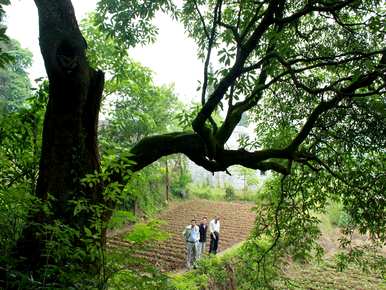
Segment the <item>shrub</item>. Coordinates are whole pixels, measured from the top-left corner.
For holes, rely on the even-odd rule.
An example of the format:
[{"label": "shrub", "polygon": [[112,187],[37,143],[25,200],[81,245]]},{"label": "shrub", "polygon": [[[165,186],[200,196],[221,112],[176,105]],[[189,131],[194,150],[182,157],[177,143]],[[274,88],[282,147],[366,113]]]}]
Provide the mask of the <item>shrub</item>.
[{"label": "shrub", "polygon": [[351,216],[345,211],[343,210],[339,218],[338,225],[341,228],[346,228],[352,226],[353,221]]},{"label": "shrub", "polygon": [[125,224],[129,223],[130,222],[135,222],[136,220],[136,218],[133,212],[129,211],[121,210],[115,210],[112,216],[107,225],[109,229],[116,229],[120,228]]},{"label": "shrub", "polygon": [[234,200],[236,197],[235,189],[230,185],[228,185],[225,189],[225,199],[228,200]]},{"label": "shrub", "polygon": [[26,219],[28,211],[32,203],[33,199],[32,195],[28,194],[27,192],[29,188],[21,184],[21,185],[10,188],[6,191],[0,190],[0,257],[4,257],[9,256],[11,249],[15,246],[16,242],[20,235]]},{"label": "shrub", "polygon": [[173,195],[174,196],[178,198],[186,198],[187,196],[186,192],[186,188],[191,181],[191,177],[190,172],[186,171],[188,170],[184,170],[178,174],[176,178],[172,178],[171,183],[170,190]]},{"label": "shrub", "polygon": [[201,198],[199,199],[218,200],[223,200],[225,196],[224,192],[221,188],[203,184],[193,184],[193,183],[188,185],[188,191],[192,197]]},{"label": "shrub", "polygon": [[334,226],[338,226],[339,222],[340,219],[343,211],[342,212],[342,207],[340,203],[335,202],[331,202],[331,203],[327,208],[327,212],[330,223]]},{"label": "shrub", "polygon": [[341,228],[344,228],[352,225],[352,219],[350,215],[346,212],[341,204],[342,203],[332,202],[327,208],[327,212],[328,218],[332,226],[337,226]]}]

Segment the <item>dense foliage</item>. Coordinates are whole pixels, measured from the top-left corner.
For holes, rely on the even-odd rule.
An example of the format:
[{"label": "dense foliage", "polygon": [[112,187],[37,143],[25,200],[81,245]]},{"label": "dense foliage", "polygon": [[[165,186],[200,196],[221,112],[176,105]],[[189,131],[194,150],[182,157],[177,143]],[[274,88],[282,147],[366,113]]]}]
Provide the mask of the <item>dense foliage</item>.
[{"label": "dense foliage", "polygon": [[[144,32],[148,32],[150,41],[154,32],[149,21],[157,9],[169,12],[182,22],[187,32],[196,42],[199,48],[198,55],[204,62],[204,79],[201,83],[202,97],[202,106],[192,123],[194,131],[204,140],[207,151],[205,160],[186,154],[193,160],[210,171],[225,170],[229,165],[238,164],[263,171],[272,170],[291,176],[287,179],[290,194],[313,210],[313,206],[323,208],[329,198],[342,201],[353,222],[363,233],[369,231],[373,237],[385,241],[385,169],[384,150],[386,142],[385,81],[384,77],[386,60],[384,36],[385,6],[381,1],[185,1],[178,8],[167,1],[159,1],[147,8],[147,14],[143,16],[142,6],[137,3],[123,10],[114,8],[124,5],[123,1],[106,1],[99,2],[98,12],[101,17],[96,19],[102,29],[116,38],[119,43],[131,46],[133,37],[127,37],[137,29],[133,15],[142,19]],[[222,148],[246,110],[256,129],[256,139],[244,138],[237,152],[228,152]],[[210,116],[219,107],[226,111],[225,121],[215,120]]]},{"label": "dense foliage", "polygon": [[[185,1],[178,8],[163,0],[148,8],[149,14],[141,18],[141,5],[134,5],[126,12],[114,10],[116,6],[124,5],[123,1],[100,1],[98,10],[102,18],[96,19],[103,29],[128,47],[133,45],[133,32],[136,28],[132,14],[144,20],[143,31],[149,32],[149,41],[154,35],[149,19],[159,7],[178,18],[183,24],[187,32],[196,42],[199,48],[198,55],[204,62],[204,77],[200,85],[202,93],[202,107],[196,112],[192,122],[194,131],[204,140],[207,160],[187,155],[198,164],[211,171],[226,170],[229,165],[238,164],[255,169],[277,171],[286,177],[276,177],[265,197],[260,196],[257,226],[252,241],[269,243],[266,252],[255,253],[256,245],[251,247],[250,260],[255,260],[257,268],[251,268],[251,273],[258,272],[270,257],[275,261],[287,254],[304,259],[321,251],[316,242],[319,236],[317,213],[325,210],[331,200],[340,202],[348,216],[346,233],[350,235],[355,228],[364,234],[368,232],[373,239],[384,243],[386,226],[385,166],[384,151],[386,140],[385,65],[386,61],[384,35],[385,5],[380,1]],[[242,138],[238,152],[228,152],[222,148],[246,111],[256,130],[256,138]],[[225,120],[215,120],[210,116],[220,108],[226,112]],[[256,275],[256,284],[267,275],[262,269],[262,276]],[[113,15],[113,21],[109,21],[108,14]]]},{"label": "dense foliage", "polygon": [[[22,287],[33,288],[77,285],[83,289],[103,288],[108,282],[111,287],[124,281],[126,285],[142,285],[144,289],[155,280],[144,278],[143,274],[155,275],[160,282],[165,278],[144,261],[132,256],[134,252],[150,245],[154,241],[165,237],[159,230],[159,222],[155,221],[145,224],[138,224],[126,240],[134,244],[130,252],[114,250],[106,252],[101,238],[104,227],[113,230],[134,222],[144,215],[150,216],[165,204],[166,184],[170,195],[173,190],[178,191],[190,180],[186,168],[186,160],[179,156],[162,161],[133,176],[129,169],[125,178],[128,182],[122,186],[113,183],[104,190],[104,197],[109,203],[107,207],[100,204],[92,204],[83,198],[69,201],[75,205],[73,215],[77,216],[86,211],[91,221],[90,227],[84,229],[84,233],[63,224],[58,219],[49,224],[33,222],[30,214],[42,210],[48,215],[52,215],[55,198],[51,196],[48,204],[43,204],[36,198],[35,193],[41,147],[43,122],[48,96],[48,81],[41,81],[37,89],[33,90],[26,71],[31,63],[31,53],[21,48],[17,42],[13,41],[6,45],[6,52],[13,57],[13,62],[0,69],[1,84],[0,148],[0,241],[2,270],[6,269],[6,274],[0,276],[1,283],[5,288]],[[171,87],[158,87],[153,84],[150,70],[131,60],[127,54],[114,66],[112,61],[117,59],[118,50],[114,51],[115,43],[112,41],[104,43],[98,41],[100,51],[108,52],[104,58],[96,51],[89,50],[90,60],[99,58],[99,63],[114,76],[106,82],[105,100],[106,106],[105,121],[101,124],[100,144],[102,152],[102,171],[97,175],[89,175],[81,181],[91,187],[95,186],[116,168],[122,168],[116,162],[118,154],[129,150],[139,138],[152,134],[165,132],[168,126],[174,126],[167,120],[174,120],[178,103]],[[18,265],[19,261],[13,257],[13,251],[25,227],[32,227],[38,232],[45,236],[47,262],[38,274],[33,278],[27,273],[19,271]],[[83,264],[97,262],[99,276],[95,276],[83,271]],[[133,270],[140,265],[143,269],[122,276],[123,265]],[[114,212],[111,220],[104,221],[101,216],[106,209]],[[88,249],[71,246],[81,236]],[[92,35],[92,26],[85,21],[83,25],[85,36]],[[130,71],[120,70],[123,60]],[[54,283],[48,281],[53,277],[61,277]],[[165,172],[165,166],[169,166],[169,173]],[[67,261],[66,265],[61,264],[63,260]]]},{"label": "dense foliage", "polygon": [[17,42],[13,41],[6,47],[10,48],[5,52],[13,55],[15,61],[0,69],[0,77],[1,81],[0,94],[0,189],[1,223],[2,227],[1,234],[1,256],[6,256],[19,236],[27,208],[33,195],[38,170],[37,166],[39,158],[43,117],[47,96],[44,90],[45,83],[35,92],[31,92],[31,85],[26,70],[32,61],[30,53],[20,48]]},{"label": "dense foliage", "polygon": [[[140,198],[143,204],[158,204],[163,200],[160,185],[164,183],[166,197],[171,187],[170,164],[175,164],[178,190],[184,187],[188,180],[183,159],[168,156],[180,152],[210,172],[225,171],[234,164],[254,170],[275,172],[258,197],[256,228],[242,250],[241,265],[246,270],[245,281],[256,288],[267,286],[277,274],[277,267],[283,257],[290,256],[302,260],[321,252],[317,240],[320,234],[318,214],[324,212],[330,201],[341,203],[347,216],[346,229],[348,236],[356,229],[383,245],[386,239],[385,153],[386,143],[386,91],[385,2],[375,0],[308,1],[276,0],[269,1],[185,0],[176,4],[171,0],[142,1],[100,0],[95,14],[82,23],[80,32],[69,0],[35,0],[40,16],[40,42],[49,80],[32,94],[26,71],[31,56],[14,43],[6,43],[5,29],[0,25],[0,99],[1,218],[5,225],[1,235],[2,256],[7,268],[0,268],[1,280],[24,283],[39,287],[103,288],[113,280],[105,265],[119,272],[120,265],[105,258],[105,230],[115,208],[134,209]],[[181,23],[198,48],[197,55],[204,63],[203,78],[200,82],[201,103],[189,112],[176,112],[179,105],[171,87],[156,87],[151,80],[151,72],[130,58],[126,48],[154,41],[157,30],[152,21],[159,12],[168,13]],[[131,267],[133,260],[121,261],[129,283],[140,281],[143,287],[163,288],[169,281],[148,268],[135,272]],[[256,138],[241,138],[238,149],[228,148],[227,142],[237,125],[248,117],[255,128]],[[130,236],[129,240],[140,245],[149,237],[160,237],[154,224],[138,227],[139,234]],[[101,165],[96,141],[99,109],[102,99],[112,104],[100,128]],[[12,248],[23,253],[19,260],[10,258]],[[4,14],[2,6],[10,1],[4,0],[0,2],[0,21]],[[36,244],[36,251],[21,252]],[[44,129],[42,123],[48,97]],[[177,118],[184,131],[179,131]],[[228,199],[234,198],[228,189]],[[32,200],[36,207],[29,208]],[[15,63],[6,65],[13,58]],[[39,175],[37,166],[40,157]]]},{"label": "dense foliage", "polygon": [[[102,154],[119,154],[132,147],[143,138],[151,135],[163,133],[178,127],[176,117],[182,105],[174,94],[172,87],[155,85],[152,80],[152,71],[131,59],[127,51],[118,44],[114,38],[100,30],[94,23],[97,15],[92,14],[81,23],[82,30],[90,49],[88,49],[88,57],[91,63],[103,69],[108,74],[105,82],[103,115],[105,119],[101,121],[99,140],[101,146]],[[135,208],[148,213],[159,209],[169,194],[178,193],[190,181],[186,166],[186,159],[181,156],[172,156],[159,161],[139,172],[132,179],[133,185],[124,206],[128,208]],[[99,39],[104,39],[103,43]]]},{"label": "dense foliage", "polygon": [[7,64],[12,61],[12,56],[8,53],[6,47],[5,49],[5,45],[9,42],[9,39],[6,34],[6,28],[4,24],[3,26],[3,19],[5,15],[4,6],[9,5],[11,1],[7,0],[1,0],[0,3],[0,68],[4,67]]}]

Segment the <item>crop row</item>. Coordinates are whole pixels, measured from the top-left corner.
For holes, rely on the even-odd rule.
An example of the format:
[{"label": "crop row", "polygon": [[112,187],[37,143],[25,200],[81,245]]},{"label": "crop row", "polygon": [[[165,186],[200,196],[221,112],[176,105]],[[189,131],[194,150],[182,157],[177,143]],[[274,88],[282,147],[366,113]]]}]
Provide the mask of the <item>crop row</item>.
[{"label": "crop row", "polygon": [[[248,235],[253,226],[255,215],[251,210],[252,205],[248,204],[243,204],[194,200],[196,201],[185,202],[171,205],[168,210],[161,213],[158,218],[167,222],[160,228],[169,233],[170,237],[167,241],[158,242],[154,247],[144,250],[137,250],[132,254],[136,257],[145,259],[163,271],[172,271],[184,267],[186,251],[186,246],[182,236],[182,232],[185,226],[189,224],[192,217],[196,217],[198,220],[203,216],[210,218],[216,215],[220,217],[221,227],[219,252],[247,238]],[[111,247],[129,248],[131,245],[123,240],[122,234],[110,238],[107,244]],[[208,251],[209,243],[209,237],[208,239],[206,251]]]}]

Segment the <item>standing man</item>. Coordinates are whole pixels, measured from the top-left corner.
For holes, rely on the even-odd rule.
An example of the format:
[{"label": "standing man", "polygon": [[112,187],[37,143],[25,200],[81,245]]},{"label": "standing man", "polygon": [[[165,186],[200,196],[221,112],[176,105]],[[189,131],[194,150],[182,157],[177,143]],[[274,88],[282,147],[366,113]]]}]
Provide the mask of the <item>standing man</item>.
[{"label": "standing man", "polygon": [[199,226],[199,232],[200,238],[199,236],[198,251],[198,257],[196,258],[200,259],[203,254],[205,250],[206,241],[207,231],[207,217],[203,217],[202,220],[202,221]]},{"label": "standing man", "polygon": [[199,228],[196,224],[196,223],[195,219],[191,219],[191,224],[186,227],[183,232],[183,236],[184,236],[186,242],[187,252],[187,261],[186,265],[189,270],[194,264],[197,258],[198,253],[198,249],[199,233]]},{"label": "standing man", "polygon": [[211,220],[209,224],[210,238],[210,243],[209,254],[217,254],[218,245],[219,241],[220,225],[220,221],[219,217],[215,216],[214,219]]}]

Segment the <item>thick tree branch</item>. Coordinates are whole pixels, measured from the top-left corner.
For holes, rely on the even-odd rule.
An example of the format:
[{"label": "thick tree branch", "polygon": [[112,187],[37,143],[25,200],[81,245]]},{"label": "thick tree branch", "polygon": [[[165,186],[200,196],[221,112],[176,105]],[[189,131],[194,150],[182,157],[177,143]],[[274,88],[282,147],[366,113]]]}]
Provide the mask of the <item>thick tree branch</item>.
[{"label": "thick tree branch", "polygon": [[[268,46],[266,50],[266,56],[262,62],[261,61],[262,67],[258,79],[254,88],[250,96],[249,96],[242,102],[240,102],[233,106],[228,108],[227,115],[222,125],[218,131],[216,135],[216,139],[219,144],[224,145],[232,134],[235,128],[240,121],[243,113],[250,109],[257,104],[263,95],[263,91],[258,88],[263,87],[268,77],[267,70],[270,64],[268,60],[271,56],[276,46],[276,38],[271,38],[269,42]],[[280,32],[282,28],[281,26],[275,25],[274,29],[278,32]]]},{"label": "thick tree branch", "polygon": [[208,132],[205,131],[205,123],[224,96],[229,88],[242,73],[242,70],[246,60],[257,44],[259,40],[274,20],[274,15],[278,6],[282,1],[275,0],[277,1],[271,1],[260,23],[246,42],[241,47],[237,56],[234,64],[227,75],[221,80],[201,110],[193,121],[192,126],[195,132],[201,136],[205,141],[209,143],[208,136]]},{"label": "thick tree branch", "polygon": [[[271,170],[284,174],[288,174],[288,168],[276,162],[269,160],[274,159],[293,160],[299,162],[304,162],[315,158],[311,154],[299,152],[290,152],[286,149],[269,149],[250,152],[243,149],[235,150],[223,150],[219,151],[216,160],[209,160],[206,156],[206,146],[202,139],[196,133],[182,132],[146,137],[131,149],[129,158],[135,163],[128,168],[133,172],[138,171],[149,165],[164,156],[172,154],[181,153],[185,155],[195,163],[211,172],[225,171],[231,166],[236,165],[240,165],[245,167],[264,171]],[[113,177],[111,181],[123,181],[122,175],[126,172],[120,172],[117,176]]]},{"label": "thick tree branch", "polygon": [[154,162],[164,156],[177,153],[182,153],[188,156],[193,161],[197,163],[201,162],[199,159],[207,154],[205,145],[200,137],[194,133],[177,132],[168,134],[146,137],[143,139],[130,150],[133,155],[131,158],[135,163],[131,168],[132,171],[138,171]]}]

